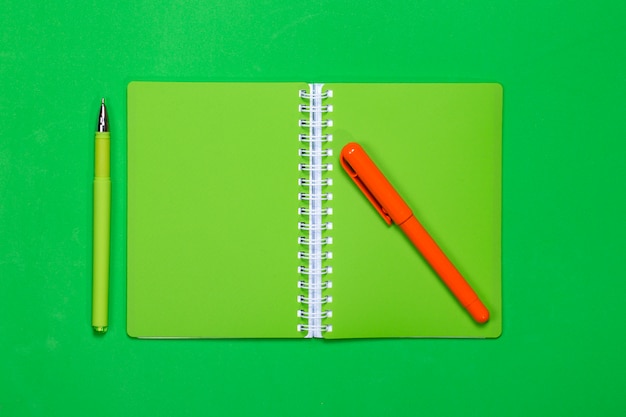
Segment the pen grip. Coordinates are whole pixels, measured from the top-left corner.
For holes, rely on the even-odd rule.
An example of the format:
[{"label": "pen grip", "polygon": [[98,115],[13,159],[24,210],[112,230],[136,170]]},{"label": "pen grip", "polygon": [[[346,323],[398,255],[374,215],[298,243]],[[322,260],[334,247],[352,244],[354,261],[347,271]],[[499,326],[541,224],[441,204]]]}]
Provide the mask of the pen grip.
[{"label": "pen grip", "polygon": [[93,300],[92,309],[92,326],[95,328],[106,328],[108,325],[108,302],[109,280],[110,236],[110,215],[111,193],[111,183],[110,178],[104,178],[96,177],[94,180],[94,206],[93,229],[93,281],[92,296]]},{"label": "pen grip", "polygon": [[477,323],[485,323],[489,318],[489,313],[487,309],[480,300],[475,292],[426,230],[413,215],[406,221],[399,225],[403,231],[441,279],[461,304],[470,314]]}]

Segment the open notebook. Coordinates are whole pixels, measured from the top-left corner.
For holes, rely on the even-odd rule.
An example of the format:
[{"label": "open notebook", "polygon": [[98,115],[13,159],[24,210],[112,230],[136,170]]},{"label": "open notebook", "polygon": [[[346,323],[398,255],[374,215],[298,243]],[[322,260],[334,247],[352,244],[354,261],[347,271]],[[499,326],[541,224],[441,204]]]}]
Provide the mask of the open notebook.
[{"label": "open notebook", "polygon": [[[128,88],[128,332],[132,337],[197,338],[262,338],[499,337],[502,325],[501,276],[501,171],[502,89],[499,84],[213,83],[131,82]],[[340,166],[338,156],[344,143],[360,142],[489,309],[492,318],[483,326],[473,321],[396,225],[388,226]]]}]

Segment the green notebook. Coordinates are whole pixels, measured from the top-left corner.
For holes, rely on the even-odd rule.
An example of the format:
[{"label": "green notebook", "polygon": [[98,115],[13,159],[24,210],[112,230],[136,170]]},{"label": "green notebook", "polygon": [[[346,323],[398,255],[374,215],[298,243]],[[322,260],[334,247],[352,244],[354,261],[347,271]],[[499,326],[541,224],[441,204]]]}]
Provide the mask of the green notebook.
[{"label": "green notebook", "polygon": [[[128,88],[128,335],[143,338],[261,338],[499,337],[502,326],[501,272],[501,205],[502,89],[499,84],[213,83],[134,82]],[[396,225],[389,227],[340,166],[339,153],[347,142],[360,142],[487,307],[492,315],[486,324],[475,323]]]}]

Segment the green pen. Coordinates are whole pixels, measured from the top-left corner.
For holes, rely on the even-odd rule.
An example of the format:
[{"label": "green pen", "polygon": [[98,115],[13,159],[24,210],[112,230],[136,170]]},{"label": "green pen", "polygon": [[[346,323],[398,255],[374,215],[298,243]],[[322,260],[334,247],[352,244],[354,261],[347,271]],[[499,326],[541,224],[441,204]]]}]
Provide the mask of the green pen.
[{"label": "green pen", "polygon": [[93,193],[93,277],[92,300],[92,326],[95,332],[103,334],[108,330],[108,303],[109,279],[110,231],[111,188],[110,169],[110,137],[108,120],[104,97],[101,104],[97,128],[95,135],[95,167]]}]

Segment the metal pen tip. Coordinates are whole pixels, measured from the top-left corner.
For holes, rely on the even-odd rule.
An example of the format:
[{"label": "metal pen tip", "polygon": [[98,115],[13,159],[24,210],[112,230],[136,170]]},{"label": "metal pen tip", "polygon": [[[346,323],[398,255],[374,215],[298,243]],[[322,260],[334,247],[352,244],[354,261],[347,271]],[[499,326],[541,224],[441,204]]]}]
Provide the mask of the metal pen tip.
[{"label": "metal pen tip", "polygon": [[96,131],[99,132],[108,132],[109,130],[108,118],[105,104],[105,100],[103,97],[101,101],[101,106],[98,119],[97,127]]}]

